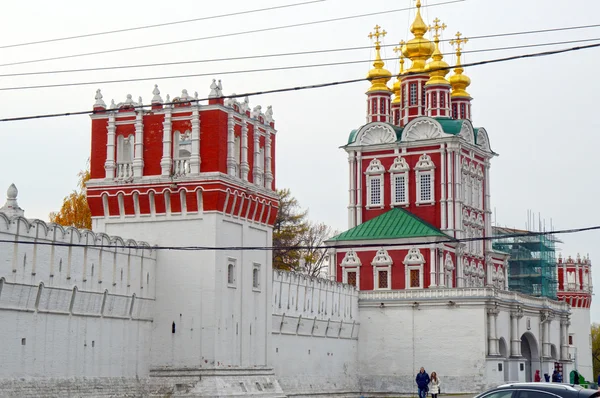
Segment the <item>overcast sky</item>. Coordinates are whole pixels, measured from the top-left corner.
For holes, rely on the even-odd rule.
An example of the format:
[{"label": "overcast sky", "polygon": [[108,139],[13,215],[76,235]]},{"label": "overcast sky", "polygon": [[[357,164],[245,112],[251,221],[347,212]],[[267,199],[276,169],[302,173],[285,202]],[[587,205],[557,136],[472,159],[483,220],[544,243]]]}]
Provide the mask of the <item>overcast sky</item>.
[{"label": "overcast sky", "polygon": [[[598,216],[600,120],[597,116],[597,68],[600,49],[590,49],[566,54],[473,67],[464,72],[472,78],[473,124],[487,128],[493,150],[501,155],[492,161],[491,178],[492,204],[498,225],[525,228],[528,208],[542,215],[548,229],[551,220],[556,230],[600,225]],[[0,118],[91,109],[96,88],[101,88],[106,103],[124,101],[128,93],[149,103],[155,82],[163,95],[178,96],[183,88],[206,97],[213,77],[222,79],[224,93],[240,93],[365,77],[371,66],[373,51],[361,49],[353,51],[118,70],[0,78],[0,89],[7,87],[149,77],[148,81],[42,89],[0,91]],[[322,221],[341,231],[347,228],[348,169],[345,152],[338,147],[345,144],[349,132],[365,122],[365,92],[370,84],[363,82],[335,87],[252,97],[250,104],[273,105],[277,130],[277,186],[290,188],[314,221]],[[377,23],[388,32],[384,45],[410,39],[409,27],[415,13],[403,11],[322,24],[99,55],[0,67],[0,74],[208,59],[369,46],[368,34]],[[0,190],[13,182],[19,187],[19,202],[27,217],[47,220],[49,212],[59,208],[63,197],[76,187],[77,172],[85,166],[90,150],[90,116],[76,116],[51,119],[0,123]],[[109,0],[96,4],[74,0],[54,2],[35,0],[27,2],[3,2],[0,18],[0,46],[174,21],[301,2],[276,0],[209,2],[195,0],[128,2]],[[75,40],[0,49],[0,64],[217,35],[414,6],[413,0],[383,0],[376,2],[349,0],[329,0],[299,7]],[[459,29],[466,37],[600,23],[600,3],[596,0],[571,2],[539,0],[468,0],[424,9],[423,16],[428,24],[437,16],[448,25],[443,38],[451,38]],[[600,28],[470,40],[464,51],[594,38],[600,42]],[[563,255],[587,255],[600,264],[599,231],[559,236]],[[470,62],[588,44],[589,42],[466,54],[465,61]],[[223,72],[342,61],[363,61],[348,65],[253,73],[227,74]],[[206,73],[210,76],[159,80],[155,77]],[[600,322],[600,300],[596,298],[591,318]],[[594,285],[600,289],[600,270],[594,266]],[[385,66],[395,74],[398,62],[388,61]],[[390,48],[384,48],[383,57],[394,57]],[[446,44],[441,51],[450,53],[451,47]],[[451,65],[455,57],[445,57]]]}]

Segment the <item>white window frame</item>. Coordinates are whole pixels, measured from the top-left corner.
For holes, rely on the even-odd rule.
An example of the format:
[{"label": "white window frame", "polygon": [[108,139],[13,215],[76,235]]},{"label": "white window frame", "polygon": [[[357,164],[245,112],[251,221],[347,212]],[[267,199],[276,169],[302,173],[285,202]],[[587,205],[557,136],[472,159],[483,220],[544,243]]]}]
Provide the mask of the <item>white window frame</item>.
[{"label": "white window frame", "polygon": [[[405,159],[400,156],[398,156],[394,161],[392,165],[389,170],[390,174],[391,193],[390,198],[390,203],[392,207],[397,206],[407,206],[409,203],[409,186],[408,182],[410,169]],[[404,201],[398,201],[396,194],[397,185],[396,178],[399,177],[404,177]]]},{"label": "white window frame", "polygon": [[356,274],[356,286],[355,286],[357,290],[360,290],[360,267],[344,267],[343,270],[343,281],[342,281],[344,284],[348,284],[348,273],[351,272],[355,272]]},{"label": "white window frame", "polygon": [[[236,285],[237,279],[237,259],[230,257],[227,258],[226,274],[226,278],[227,286],[230,288],[235,288],[238,286]],[[230,273],[229,272],[230,266],[232,266],[232,279],[229,278]]]},{"label": "white window frame", "polygon": [[[391,290],[391,269],[393,262],[391,258],[386,250],[382,248],[378,251],[373,260],[371,264],[373,266],[374,278],[373,276],[374,283],[373,290]],[[387,271],[387,288],[379,288],[379,271]]]},{"label": "white window frame", "polygon": [[[418,248],[413,247],[409,251],[406,256],[403,262],[405,269],[405,289],[422,289],[424,285],[424,269],[425,259]],[[411,270],[419,270],[419,287],[410,287],[410,276]]]},{"label": "white window frame", "polygon": [[348,272],[356,272],[356,289],[360,291],[360,273],[361,263],[360,259],[354,250],[350,249],[346,254],[340,265],[343,271],[342,276],[342,282],[348,285]]},{"label": "white window frame", "polygon": [[[253,291],[257,292],[261,292],[261,264],[257,263],[253,263],[252,278],[252,287]],[[257,277],[255,279],[255,275],[256,273]]]},{"label": "white window frame", "polygon": [[[431,204],[435,204],[435,166],[429,155],[423,154],[420,158],[415,168],[416,172],[416,205]],[[430,175],[430,196],[429,200],[425,200],[422,198],[421,181],[423,175]]]},{"label": "white window frame", "polygon": [[[384,199],[384,176],[385,170],[383,166],[379,160],[375,157],[370,163],[365,173],[367,176],[366,180],[367,196],[367,209],[376,208],[384,208],[385,204]],[[379,203],[374,204],[372,200],[373,199],[372,194],[373,194],[371,186],[372,181],[379,181],[380,199]]]}]

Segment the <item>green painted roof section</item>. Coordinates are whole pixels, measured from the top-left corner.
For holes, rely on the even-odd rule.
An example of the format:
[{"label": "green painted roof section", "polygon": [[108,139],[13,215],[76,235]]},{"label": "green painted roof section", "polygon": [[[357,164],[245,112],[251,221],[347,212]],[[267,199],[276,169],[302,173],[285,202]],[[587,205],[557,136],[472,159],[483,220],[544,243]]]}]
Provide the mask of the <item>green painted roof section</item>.
[{"label": "green painted roof section", "polygon": [[366,240],[425,237],[437,236],[447,238],[451,238],[437,228],[405,210],[401,208],[395,208],[340,234],[330,239],[332,241]]},{"label": "green painted roof section", "polygon": [[464,120],[459,119],[443,118],[435,118],[436,121],[440,123],[444,132],[448,134],[457,135],[460,133]]},{"label": "green painted roof section", "polygon": [[349,136],[347,144],[351,144],[355,141],[357,133],[359,130],[360,129],[355,129],[353,130],[352,130]]}]

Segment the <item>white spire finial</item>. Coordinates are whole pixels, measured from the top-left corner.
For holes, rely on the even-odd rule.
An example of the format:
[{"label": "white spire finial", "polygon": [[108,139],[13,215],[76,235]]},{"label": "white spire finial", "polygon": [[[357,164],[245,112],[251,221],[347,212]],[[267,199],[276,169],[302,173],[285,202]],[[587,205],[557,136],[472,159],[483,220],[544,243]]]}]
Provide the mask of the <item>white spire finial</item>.
[{"label": "white spire finial", "polygon": [[4,213],[10,218],[16,216],[24,216],[24,210],[19,207],[16,199],[18,195],[18,190],[13,182],[10,186],[7,191],[7,198],[6,202],[4,206],[0,208],[0,212]]},{"label": "white spire finial", "polygon": [[214,98],[219,97],[219,91],[218,86],[216,82],[216,79],[213,79],[211,84],[210,87],[211,90],[208,97],[210,98]]},{"label": "white spire finial", "polygon": [[113,110],[117,108],[117,107],[115,103],[114,99],[111,100],[110,109],[114,109]]},{"label": "white spire finial", "polygon": [[161,95],[160,97],[160,92],[156,83],[152,92],[153,96],[151,103],[154,104],[162,104],[163,101]]},{"label": "white spire finial", "polygon": [[127,94],[126,100],[125,102],[126,104],[130,104],[133,103],[132,96],[131,94]]},{"label": "white spire finial", "polygon": [[106,107],[106,105],[102,98],[103,98],[102,94],[100,89],[97,89],[95,97],[96,103],[95,101],[94,107],[101,107],[105,109]]}]

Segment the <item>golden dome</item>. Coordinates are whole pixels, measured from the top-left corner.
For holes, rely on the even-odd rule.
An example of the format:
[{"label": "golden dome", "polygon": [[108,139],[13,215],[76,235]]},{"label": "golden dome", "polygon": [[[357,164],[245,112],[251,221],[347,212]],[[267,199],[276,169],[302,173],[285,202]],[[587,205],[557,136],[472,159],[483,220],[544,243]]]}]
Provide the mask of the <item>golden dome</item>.
[{"label": "golden dome", "polygon": [[471,79],[467,76],[463,74],[464,70],[461,65],[461,59],[462,49],[461,45],[462,45],[468,42],[468,38],[461,38],[462,34],[458,31],[456,34],[456,39],[451,40],[450,43],[451,45],[456,46],[456,54],[457,58],[456,63],[456,67],[454,70],[455,74],[450,77],[450,83],[452,87],[452,92],[451,97],[469,97],[470,99],[470,95],[465,89],[471,84]]},{"label": "golden dome", "polygon": [[402,47],[405,43],[402,39],[399,44],[399,47],[396,47],[392,50],[398,54],[399,54],[400,63],[400,67],[397,79],[393,86],[394,98],[392,101],[392,104],[401,104],[401,76],[404,72],[404,58],[401,51]]},{"label": "golden dome", "polygon": [[375,33],[370,33],[368,38],[375,38],[375,42],[376,56],[373,64],[374,68],[369,71],[367,78],[371,81],[372,85],[367,92],[380,91],[391,91],[387,85],[392,76],[391,72],[385,69],[383,59],[382,61],[380,53],[381,43],[378,38],[385,36],[388,33],[384,30],[380,31],[381,27],[378,25],[375,26]]},{"label": "golden dome", "polygon": [[425,71],[430,73],[430,78],[426,85],[443,84],[449,84],[445,77],[449,72],[448,67],[450,66],[443,60],[443,56],[439,48],[440,34],[439,36],[440,31],[445,29],[447,27],[443,22],[440,26],[440,21],[437,17],[434,21],[434,25],[429,27],[430,29],[435,31],[434,37],[435,49],[432,55],[433,60],[425,66]]},{"label": "golden dome", "polygon": [[420,0],[417,0],[416,4],[417,10],[416,16],[414,21],[409,30],[413,33],[414,38],[410,40],[402,47],[402,51],[405,57],[411,59],[412,65],[409,71],[412,72],[423,72],[427,62],[434,50],[434,44],[423,36],[428,32],[428,27],[423,20],[420,13],[421,4]]}]

